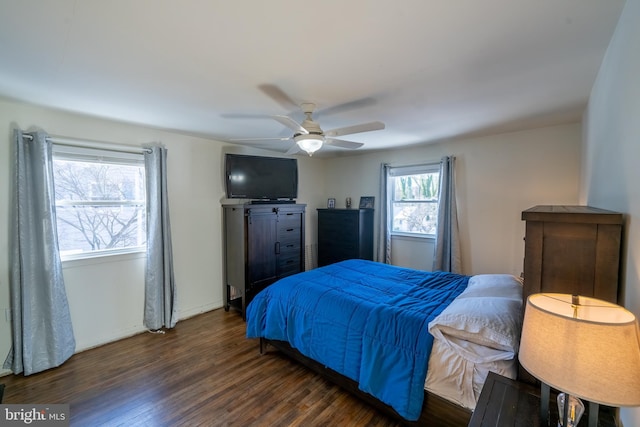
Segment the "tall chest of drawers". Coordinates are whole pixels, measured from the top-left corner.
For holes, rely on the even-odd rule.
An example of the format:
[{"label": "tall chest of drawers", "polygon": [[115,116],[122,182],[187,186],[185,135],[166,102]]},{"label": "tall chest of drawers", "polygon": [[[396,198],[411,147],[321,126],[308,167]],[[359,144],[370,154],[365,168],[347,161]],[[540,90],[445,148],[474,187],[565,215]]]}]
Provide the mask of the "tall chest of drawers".
[{"label": "tall chest of drawers", "polygon": [[244,317],[246,307],[257,293],[280,278],[304,271],[304,256],[305,204],[245,204],[243,205],[224,205],[224,280],[223,291],[226,311],[231,307],[238,309]]},{"label": "tall chest of drawers", "polygon": [[353,258],[373,260],[373,225],[374,209],[318,209],[318,267]]}]

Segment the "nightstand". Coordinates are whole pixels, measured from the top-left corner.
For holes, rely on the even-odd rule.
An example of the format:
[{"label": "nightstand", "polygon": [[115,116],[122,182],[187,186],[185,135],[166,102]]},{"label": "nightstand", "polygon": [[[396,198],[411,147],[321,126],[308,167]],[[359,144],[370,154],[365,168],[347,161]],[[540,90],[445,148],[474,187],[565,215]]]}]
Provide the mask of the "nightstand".
[{"label": "nightstand", "polygon": [[[487,377],[468,427],[530,427],[547,426],[546,421],[541,423],[540,410],[540,389],[530,384],[512,380],[494,373],[490,372]],[[613,408],[601,406],[599,412],[598,427],[616,427]],[[549,408],[552,427],[556,426],[558,414],[557,416],[556,393],[551,393]],[[578,427],[587,426],[588,422],[588,413],[584,413]]]}]

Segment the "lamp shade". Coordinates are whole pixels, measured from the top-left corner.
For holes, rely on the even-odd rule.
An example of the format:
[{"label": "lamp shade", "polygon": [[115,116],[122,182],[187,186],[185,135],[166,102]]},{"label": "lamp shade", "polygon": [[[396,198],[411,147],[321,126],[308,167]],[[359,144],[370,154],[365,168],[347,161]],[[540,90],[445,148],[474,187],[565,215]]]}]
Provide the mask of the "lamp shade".
[{"label": "lamp shade", "polygon": [[574,300],[570,294],[533,294],[527,298],[519,355],[520,364],[530,373],[541,381],[558,390],[589,401],[610,406],[640,406],[640,336],[635,316],[621,306],[597,299],[581,296]]}]

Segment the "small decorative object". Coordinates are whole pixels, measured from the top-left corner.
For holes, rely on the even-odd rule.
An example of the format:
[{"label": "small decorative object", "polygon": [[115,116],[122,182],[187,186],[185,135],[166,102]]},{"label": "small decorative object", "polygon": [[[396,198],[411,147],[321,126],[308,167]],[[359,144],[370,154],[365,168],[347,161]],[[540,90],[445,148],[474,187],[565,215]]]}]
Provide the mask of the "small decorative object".
[{"label": "small decorative object", "polygon": [[329,198],[328,201],[327,206],[330,210],[331,209],[335,208],[335,204],[336,200],[335,198]]},{"label": "small decorative object", "polygon": [[350,209],[351,207],[352,202],[351,197],[347,197],[346,200],[345,205],[347,209]]},{"label": "small decorative object", "polygon": [[362,208],[373,209],[374,207],[374,196],[363,196],[360,198],[360,202],[359,207]]}]

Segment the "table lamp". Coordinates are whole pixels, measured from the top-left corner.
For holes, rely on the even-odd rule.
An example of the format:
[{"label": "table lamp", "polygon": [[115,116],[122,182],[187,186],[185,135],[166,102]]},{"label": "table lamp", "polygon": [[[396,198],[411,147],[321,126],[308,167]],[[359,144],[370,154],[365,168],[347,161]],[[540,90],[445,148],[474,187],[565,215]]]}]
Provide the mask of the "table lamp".
[{"label": "table lamp", "polygon": [[528,296],[526,305],[519,354],[520,363],[529,373],[544,383],[563,393],[558,400],[563,403],[563,410],[559,410],[563,427],[572,427],[580,421],[576,409],[580,407],[579,398],[590,402],[589,426],[596,426],[599,403],[609,406],[640,406],[640,332],[634,315],[619,305],[589,297],[564,294],[542,293]]}]

